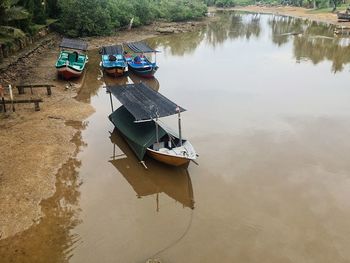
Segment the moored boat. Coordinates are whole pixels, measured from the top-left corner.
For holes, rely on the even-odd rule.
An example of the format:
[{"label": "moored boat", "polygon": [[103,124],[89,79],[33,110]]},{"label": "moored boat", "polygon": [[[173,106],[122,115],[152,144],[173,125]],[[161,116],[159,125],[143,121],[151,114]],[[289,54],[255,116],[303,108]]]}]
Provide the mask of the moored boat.
[{"label": "moored boat", "polygon": [[[129,49],[133,51],[134,53],[133,55],[129,55],[128,53],[125,54],[125,58],[127,62],[129,70],[142,77],[147,78],[152,78],[158,69],[159,68],[156,62],[156,55],[159,51],[153,49],[143,42],[133,42],[131,43],[126,43],[126,45]],[[150,58],[147,57],[146,54],[154,54],[155,57],[155,61],[153,62],[150,61]]]},{"label": "moored boat", "polygon": [[86,42],[84,41],[73,39],[64,38],[60,45],[61,50],[55,66],[59,75],[63,77],[64,79],[68,80],[68,79],[80,77],[85,68],[86,64],[88,61],[88,57],[85,53],[88,46]]},{"label": "moored boat", "polygon": [[[174,166],[184,166],[188,165],[190,161],[195,161],[197,157],[194,148],[188,140],[182,138],[181,131],[181,118],[180,114],[185,110],[159,93],[153,90],[143,83],[129,84],[121,86],[107,86],[108,92],[114,95],[123,105],[113,112],[109,117],[111,121],[115,126],[123,135],[126,141],[141,162],[146,154],[155,159],[166,164]],[[178,113],[179,121],[179,131],[178,133],[169,128],[162,122],[160,118],[173,115]]]},{"label": "moored boat", "polygon": [[337,13],[337,17],[339,21],[350,21],[350,15],[349,11],[350,11],[348,8],[344,13],[338,12]]},{"label": "moored boat", "polygon": [[112,46],[106,46],[102,48],[102,58],[101,56],[102,63],[102,67],[103,69],[108,75],[116,77],[124,75],[127,70],[127,64],[125,59],[123,55],[123,49],[122,45],[114,45]]}]

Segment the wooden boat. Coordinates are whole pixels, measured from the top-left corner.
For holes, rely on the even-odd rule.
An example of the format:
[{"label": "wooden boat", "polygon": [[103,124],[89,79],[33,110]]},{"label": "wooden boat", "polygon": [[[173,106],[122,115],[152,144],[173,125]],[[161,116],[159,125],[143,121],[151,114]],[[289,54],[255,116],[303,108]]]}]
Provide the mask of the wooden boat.
[{"label": "wooden boat", "polygon": [[102,48],[102,55],[101,60],[103,69],[108,75],[116,77],[124,75],[127,70],[127,64],[125,59],[123,55],[123,49],[122,45],[115,45],[113,46],[106,46]]},{"label": "wooden boat", "polygon": [[83,41],[74,39],[70,39],[64,38],[60,45],[61,50],[55,66],[59,75],[63,77],[64,79],[68,80],[68,79],[80,77],[80,76],[84,70],[85,66],[88,61],[88,56],[84,53],[87,49],[87,43]]},{"label": "wooden boat", "polygon": [[[195,150],[189,141],[182,138],[181,131],[181,118],[180,114],[185,110],[159,93],[153,90],[143,83],[129,84],[121,86],[107,86],[107,91],[115,96],[123,105],[113,112],[109,117],[111,121],[115,126],[123,135],[126,141],[139,159],[142,162],[146,153],[151,157],[166,164],[174,166],[187,166],[190,161],[195,161],[197,157]],[[169,128],[162,122],[160,118],[173,115],[178,114],[179,133],[178,133]]]},{"label": "wooden boat", "polygon": [[350,21],[350,15],[348,11],[348,10],[344,13],[338,12],[337,15],[338,20],[343,21]]},{"label": "wooden boat", "polygon": [[139,198],[150,196],[154,196],[157,203],[157,211],[160,211],[159,200],[163,194],[164,194],[180,203],[185,207],[192,209],[194,209],[194,197],[191,178],[187,169],[180,167],[171,167],[162,164],[156,161],[150,160],[146,163],[150,169],[146,170],[141,166],[137,164],[138,160],[135,155],[116,128],[111,134],[110,139],[113,144],[113,154],[109,162],[115,167],[131,186],[135,192],[138,199]]},{"label": "wooden boat", "polygon": [[[125,58],[127,62],[129,70],[142,77],[147,78],[152,78],[159,67],[157,66],[156,59],[156,55],[158,51],[151,48],[145,43],[143,42],[134,42],[130,43],[126,43],[127,47],[135,53],[133,55],[129,55],[128,53],[125,54]],[[147,58],[145,54],[151,54],[154,53],[155,58],[155,62],[151,62],[149,58]]]}]

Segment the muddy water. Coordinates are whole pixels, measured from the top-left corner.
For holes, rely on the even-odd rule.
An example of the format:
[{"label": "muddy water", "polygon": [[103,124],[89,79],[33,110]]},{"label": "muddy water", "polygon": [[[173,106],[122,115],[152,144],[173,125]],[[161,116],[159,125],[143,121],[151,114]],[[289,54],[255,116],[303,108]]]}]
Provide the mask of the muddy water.
[{"label": "muddy water", "polygon": [[[183,116],[183,130],[200,155],[199,166],[191,164],[187,170],[169,168],[149,159],[145,160],[150,169],[146,172],[106,117],[112,111],[103,85],[141,81],[133,75],[116,80],[103,76],[97,67],[99,58],[97,53],[91,53],[84,86],[77,99],[90,102],[97,110],[82,126],[77,143],[81,149],[76,158],[66,165],[58,176],[57,194],[43,204],[46,217],[29,231],[0,244],[1,251],[7,261],[20,262],[144,262],[151,258],[169,262],[350,262],[350,224],[350,141],[350,91],[348,87],[350,52],[346,39],[333,38],[331,27],[290,18],[268,16],[221,14],[217,21],[196,32],[150,39],[148,43],[162,51],[157,57],[160,67],[155,79],[146,82],[188,110]],[[175,124],[177,120],[168,119],[169,124]]]}]

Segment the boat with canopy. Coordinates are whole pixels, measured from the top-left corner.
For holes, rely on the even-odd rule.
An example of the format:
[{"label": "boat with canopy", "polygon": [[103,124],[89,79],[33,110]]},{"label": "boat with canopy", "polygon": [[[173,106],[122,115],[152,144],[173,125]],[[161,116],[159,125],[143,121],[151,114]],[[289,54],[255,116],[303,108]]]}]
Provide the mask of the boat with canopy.
[{"label": "boat with canopy", "polygon": [[101,56],[102,66],[103,70],[109,75],[116,77],[124,75],[127,69],[127,64],[123,54],[124,53],[122,45],[114,45],[112,46],[104,46],[102,49],[102,58]]},{"label": "boat with canopy", "polygon": [[184,206],[194,210],[194,196],[190,174],[186,168],[178,167],[169,167],[156,161],[150,160],[146,163],[150,169],[146,170],[139,165],[135,165],[137,162],[137,158],[126,142],[121,136],[116,128],[110,135],[110,139],[113,144],[113,154],[109,161],[120,173],[127,181],[134,190],[138,198],[154,196],[156,200],[156,211],[160,211],[159,201],[162,196],[166,195],[171,198],[180,203]]},{"label": "boat with canopy", "polygon": [[[146,153],[151,157],[161,162],[174,166],[181,166],[188,165],[191,160],[195,162],[197,155],[191,143],[182,137],[181,126],[181,112],[186,110],[179,106],[161,94],[153,90],[144,83],[129,84],[118,86],[107,86],[107,92],[114,95],[123,105],[113,112],[113,104],[111,105],[113,113],[108,116],[114,125],[123,135],[125,139],[140,161],[143,161]],[[178,132],[176,132],[164,124],[160,118],[178,114]]]},{"label": "boat with canopy", "polygon": [[[161,51],[158,51],[154,49],[153,49],[143,42],[130,42],[132,43],[128,43],[124,44],[135,53],[132,56],[127,53],[125,54],[125,58],[127,62],[129,70],[140,76],[145,78],[149,78],[153,77],[158,68],[156,61],[156,54]],[[151,58],[147,57],[148,54],[154,54],[154,62],[151,62]]]},{"label": "boat with canopy", "polygon": [[73,78],[79,77],[82,73],[88,61],[88,57],[86,53],[88,45],[85,41],[74,39],[63,38],[59,46],[61,50],[55,66],[57,70],[58,74],[67,80]]}]

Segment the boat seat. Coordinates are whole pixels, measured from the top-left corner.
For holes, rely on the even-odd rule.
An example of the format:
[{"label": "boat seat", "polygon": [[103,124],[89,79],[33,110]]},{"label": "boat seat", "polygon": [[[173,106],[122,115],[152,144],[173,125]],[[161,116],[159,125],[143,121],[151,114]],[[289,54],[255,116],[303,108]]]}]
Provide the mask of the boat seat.
[{"label": "boat seat", "polygon": [[158,143],[154,143],[153,146],[153,150],[158,151],[160,149],[165,147],[164,144],[164,142],[160,142]]}]

